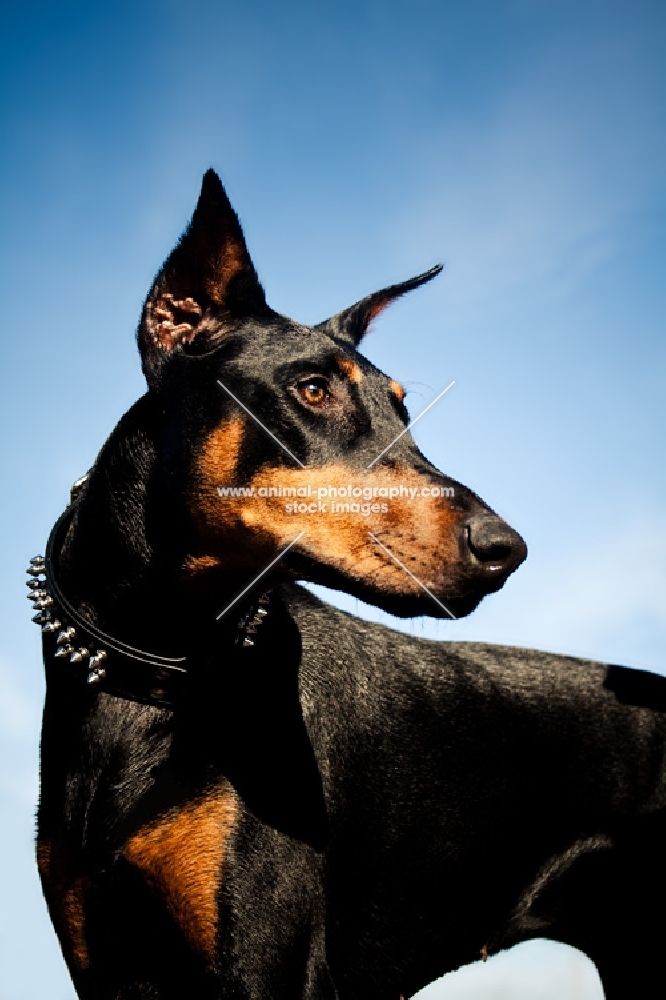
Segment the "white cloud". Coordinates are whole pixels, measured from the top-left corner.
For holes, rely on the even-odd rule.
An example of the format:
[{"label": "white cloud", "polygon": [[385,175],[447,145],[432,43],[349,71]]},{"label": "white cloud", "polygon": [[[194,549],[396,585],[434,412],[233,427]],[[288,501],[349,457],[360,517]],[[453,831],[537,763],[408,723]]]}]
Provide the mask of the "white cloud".
[{"label": "white cloud", "polygon": [[540,940],[521,945],[511,950],[492,957],[485,963],[478,962],[446,976],[418,993],[419,1000],[562,1000],[566,997],[572,1000],[603,1000],[603,991],[595,967],[582,953],[554,942]]}]

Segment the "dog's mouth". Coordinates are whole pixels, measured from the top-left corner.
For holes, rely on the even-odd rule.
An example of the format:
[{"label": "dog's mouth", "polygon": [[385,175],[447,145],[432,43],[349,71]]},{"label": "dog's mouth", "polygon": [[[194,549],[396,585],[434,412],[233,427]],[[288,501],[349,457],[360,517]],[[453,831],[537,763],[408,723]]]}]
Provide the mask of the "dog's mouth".
[{"label": "dog's mouth", "polygon": [[424,520],[418,535],[416,523],[381,526],[367,523],[351,532],[330,533],[316,518],[305,524],[293,523],[291,535],[278,539],[262,537],[262,545],[253,546],[253,531],[248,532],[245,545],[236,551],[234,560],[227,549],[224,557],[212,558],[210,568],[204,559],[200,570],[209,570],[200,581],[205,590],[209,590],[212,578],[217,580],[216,592],[228,573],[237,583],[240,578],[274,584],[288,580],[310,582],[348,593],[393,615],[400,618],[428,616],[445,619],[462,618],[474,611],[484,597],[500,589],[527,555],[524,540],[501,519],[486,508],[475,514],[446,519],[447,532],[441,533],[442,520]]},{"label": "dog's mouth", "polygon": [[306,539],[301,546],[298,542],[285,559],[284,571],[296,578],[346,592],[395,616],[404,618],[426,616],[448,619],[465,617],[474,611],[484,597],[499,590],[527,555],[524,540],[499,518],[490,512],[477,519],[471,518],[462,526],[459,535],[459,549],[454,560],[446,558],[447,552],[414,549],[409,554],[403,551],[403,540],[398,537],[394,541],[387,532],[380,537],[368,531],[367,546],[356,554],[353,563],[341,567],[331,553],[327,557],[309,552]]}]

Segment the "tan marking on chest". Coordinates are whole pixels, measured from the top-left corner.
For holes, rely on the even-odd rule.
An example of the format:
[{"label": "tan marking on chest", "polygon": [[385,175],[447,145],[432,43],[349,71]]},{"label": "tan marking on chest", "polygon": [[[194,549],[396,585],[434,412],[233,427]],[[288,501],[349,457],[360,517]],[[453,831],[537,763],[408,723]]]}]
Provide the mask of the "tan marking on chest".
[{"label": "tan marking on chest", "polygon": [[191,947],[210,961],[215,959],[218,927],[218,891],[221,883],[228,839],[235,821],[237,805],[233,792],[227,786],[217,789],[201,800],[184,805],[139,830],[128,840],[123,853],[130,863],[140,870],[153,891],[160,896]]},{"label": "tan marking on chest", "polygon": [[87,877],[78,872],[68,849],[63,842],[43,839],[37,842],[37,863],[49,911],[67,963],[74,972],[83,972],[90,964],[85,932],[85,905],[89,882]]}]

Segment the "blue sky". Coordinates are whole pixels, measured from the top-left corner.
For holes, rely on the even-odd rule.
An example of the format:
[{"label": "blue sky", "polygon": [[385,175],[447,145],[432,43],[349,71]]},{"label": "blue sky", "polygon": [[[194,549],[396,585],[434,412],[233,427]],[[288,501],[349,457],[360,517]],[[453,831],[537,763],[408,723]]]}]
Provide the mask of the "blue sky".
[{"label": "blue sky", "polygon": [[[4,309],[0,438],[4,474],[0,650],[0,877],[6,889],[0,897],[0,998],[69,1000],[72,996],[40,898],[31,853],[39,714],[43,688],[38,642],[22,593],[23,565],[43,544],[73,480],[86,470],[120,414],[144,390],[132,337],[147,286],[190,216],[204,169],[217,168],[244,223],[250,249],[273,307],[304,322],[316,322],[371,291],[444,261],[444,275],[388,310],[364,344],[368,358],[407,386],[413,415],[454,378],[457,384],[414,430],[417,440],[436,465],[474,489],[525,536],[531,553],[518,574],[465,622],[405,622],[400,627],[441,638],[477,638],[552,649],[666,672],[666,514],[664,456],[665,343],[664,262],[666,132],[663,4],[646,0],[520,0],[229,4],[229,2],[3,4],[0,16],[3,43],[0,279]],[[429,988],[429,1000],[561,1000],[566,995],[592,1000],[600,990],[577,954],[539,943]],[[340,604],[386,622],[388,617],[338,597]]]}]

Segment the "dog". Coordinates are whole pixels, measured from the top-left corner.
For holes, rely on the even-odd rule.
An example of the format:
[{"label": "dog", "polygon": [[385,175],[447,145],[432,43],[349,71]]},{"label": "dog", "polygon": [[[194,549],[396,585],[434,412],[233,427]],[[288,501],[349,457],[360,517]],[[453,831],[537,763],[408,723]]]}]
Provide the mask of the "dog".
[{"label": "dog", "polygon": [[524,541],[470,490],[441,474],[421,455],[410,437],[402,387],[365,360],[356,348],[372,320],[395,298],[433,278],[440,268],[377,292],[316,327],[301,326],[269,309],[238,222],[217,174],[208,171],[190,225],[155,279],[143,309],[137,338],[149,390],[121,419],[51,534],[45,556],[31,560],[28,584],[43,638],[47,688],[42,737],[37,861],[49,911],[78,995],[85,1000],[400,1000],[451,970],[530,938],[547,937],[576,946],[595,962],[609,1000],[657,994],[665,923],[666,861],[665,679],[650,674],[526,649],[415,639],[335,610],[298,585],[300,579],[343,590],[398,616],[461,617],[501,586],[527,555]]}]

